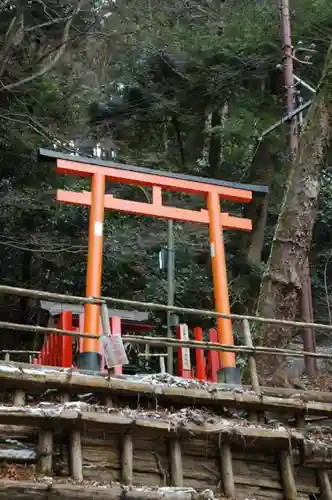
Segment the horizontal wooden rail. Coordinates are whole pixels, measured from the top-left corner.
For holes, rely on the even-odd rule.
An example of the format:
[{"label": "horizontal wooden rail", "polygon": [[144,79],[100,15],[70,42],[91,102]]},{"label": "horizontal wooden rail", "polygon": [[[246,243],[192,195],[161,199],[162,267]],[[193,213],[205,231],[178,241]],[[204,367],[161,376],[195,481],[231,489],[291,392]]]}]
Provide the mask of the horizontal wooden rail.
[{"label": "horizontal wooden rail", "polygon": [[5,354],[21,354],[32,355],[39,354],[40,351],[32,350],[1,350],[0,353]]},{"label": "horizontal wooden rail", "polygon": [[249,354],[261,354],[278,355],[286,357],[294,357],[301,358],[305,356],[314,357],[325,359],[332,359],[332,353],[320,353],[278,348],[259,346],[230,345],[211,342],[201,342],[193,340],[184,341],[176,339],[161,337],[133,336],[125,335],[122,337],[124,343],[139,344],[145,344],[157,346],[167,346],[177,348],[202,348],[207,351],[220,351],[235,352]]},{"label": "horizontal wooden rail", "polygon": [[85,334],[86,333],[75,332],[71,330],[64,330],[56,328],[47,327],[43,327],[35,325],[26,325],[24,324],[0,321],[0,329],[16,330],[28,333],[39,333],[45,335],[51,335],[53,334],[62,336],[79,337],[83,337],[94,339],[99,339],[100,337],[99,335]]},{"label": "horizontal wooden rail", "polygon": [[332,332],[332,325],[318,323],[300,322],[271,318],[265,318],[257,316],[219,313],[214,311],[165,305],[148,302],[136,301],[105,296],[106,297],[84,297],[61,294],[47,292],[0,285],[0,293],[31,297],[32,298],[47,299],[51,301],[59,301],[80,304],[94,303],[95,304],[109,303],[128,306],[135,308],[142,308],[154,310],[174,312],[179,313],[198,316],[202,316],[214,318],[218,317],[241,321],[246,320],[260,323],[283,326],[284,327],[309,328],[325,330]]},{"label": "horizontal wooden rail", "polygon": [[43,291],[37,290],[14,287],[4,285],[0,285],[0,293],[8,295],[12,295],[23,296],[38,299],[47,299],[51,301],[59,302],[63,302],[77,304],[82,304],[91,303],[100,304],[106,301],[102,298],[82,297]]},{"label": "horizontal wooden rail", "polygon": [[[157,346],[167,346],[175,348],[183,347],[196,348],[202,348],[207,351],[220,351],[235,352],[247,354],[253,354],[276,355],[284,357],[288,357],[301,358],[306,356],[324,359],[332,359],[332,353],[320,353],[278,348],[258,346],[256,347],[252,346],[230,345],[208,342],[201,342],[193,340],[184,341],[176,339],[161,337],[153,337],[130,335],[124,335],[122,341],[133,344],[145,344]],[[81,332],[75,332],[68,330],[63,330],[55,328],[44,327],[14,323],[0,321],[0,329],[7,329],[21,331],[28,333],[33,332],[48,335],[57,335],[75,337],[82,337],[95,339],[99,339],[100,335],[93,335]]]}]

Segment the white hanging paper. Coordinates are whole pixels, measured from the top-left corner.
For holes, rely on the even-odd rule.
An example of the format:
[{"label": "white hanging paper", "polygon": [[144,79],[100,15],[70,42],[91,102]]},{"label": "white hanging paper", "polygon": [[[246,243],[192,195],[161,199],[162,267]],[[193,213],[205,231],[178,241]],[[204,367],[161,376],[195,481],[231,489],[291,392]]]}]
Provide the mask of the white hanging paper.
[{"label": "white hanging paper", "polygon": [[114,367],[123,365],[128,364],[128,360],[121,335],[119,334],[115,334],[108,336],[104,336],[106,335],[101,336],[101,342],[103,347],[106,365],[109,369]]}]

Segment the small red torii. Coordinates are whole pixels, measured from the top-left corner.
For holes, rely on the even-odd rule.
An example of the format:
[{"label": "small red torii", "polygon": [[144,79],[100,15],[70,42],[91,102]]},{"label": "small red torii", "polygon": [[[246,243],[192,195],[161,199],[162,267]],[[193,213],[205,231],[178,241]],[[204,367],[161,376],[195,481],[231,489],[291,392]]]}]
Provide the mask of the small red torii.
[{"label": "small red torii", "polygon": [[[243,203],[251,202],[253,192],[264,194],[268,191],[267,187],[239,184],[212,179],[127,165],[74,155],[64,154],[55,151],[40,149],[40,157],[56,160],[56,169],[58,173],[91,178],[91,192],[78,192],[57,190],[57,201],[64,203],[90,207],[86,291],[87,297],[97,297],[101,295],[104,210],[109,209],[129,213],[161,218],[208,224],[216,312],[230,314],[226,264],[223,236],[223,229],[238,229],[251,231],[251,220],[232,216],[220,210],[220,199]],[[119,199],[110,194],[105,194],[106,179],[120,183],[152,187],[152,203],[146,203]],[[163,190],[200,195],[206,199],[207,209],[201,210],[185,209],[163,205]],[[83,351],[80,358],[80,368],[97,372],[99,365],[99,353],[98,340],[83,338]],[[99,304],[85,304],[84,332],[99,335]],[[228,383],[238,379],[236,372],[235,354],[230,352],[220,352],[222,378]],[[224,318],[217,318],[218,339],[221,344],[234,344],[231,320]]]}]

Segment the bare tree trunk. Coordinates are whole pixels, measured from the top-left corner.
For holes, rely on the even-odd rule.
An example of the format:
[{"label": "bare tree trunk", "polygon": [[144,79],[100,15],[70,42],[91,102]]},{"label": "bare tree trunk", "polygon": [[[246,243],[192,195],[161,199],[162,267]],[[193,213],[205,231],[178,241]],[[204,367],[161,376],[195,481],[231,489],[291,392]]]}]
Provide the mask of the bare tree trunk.
[{"label": "bare tree trunk", "polygon": [[[246,257],[249,265],[259,265],[261,261],[264,244],[264,237],[268,211],[268,195],[254,197],[251,203],[244,206],[243,216],[251,219],[253,224],[252,232],[241,234],[241,248],[245,248],[247,253]],[[269,185],[276,167],[276,161],[273,147],[267,139],[263,143],[259,144],[251,166],[249,178],[247,180],[248,183],[259,183]]]},{"label": "bare tree trunk", "polygon": [[[257,216],[255,225],[253,228],[250,244],[248,251],[247,258],[250,265],[254,264],[258,265],[261,261],[264,244],[264,238],[267,219],[268,211],[268,199],[267,195],[260,199],[256,202],[257,212]],[[257,206],[259,202],[260,202],[260,206]]]},{"label": "bare tree trunk", "polygon": [[[323,73],[316,96],[306,118],[306,122],[300,138],[299,147],[296,160],[292,166],[271,249],[270,255],[262,282],[257,308],[257,315],[261,316],[293,320],[295,318],[301,293],[301,282],[308,251],[311,245],[312,233],[317,211],[317,203],[321,170],[325,163],[332,136],[332,42],[331,44],[326,59]],[[259,331],[257,336],[262,345],[282,347],[290,341],[292,334],[291,329],[262,327]],[[258,362],[259,369],[262,375],[274,372],[279,360],[266,358]]]}]

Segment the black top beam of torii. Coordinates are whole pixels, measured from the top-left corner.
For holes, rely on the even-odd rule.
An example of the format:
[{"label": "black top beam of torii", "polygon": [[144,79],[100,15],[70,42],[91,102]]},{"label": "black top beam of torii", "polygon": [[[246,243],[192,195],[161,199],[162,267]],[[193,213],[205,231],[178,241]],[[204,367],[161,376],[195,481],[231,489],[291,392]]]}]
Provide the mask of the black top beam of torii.
[{"label": "black top beam of torii", "polygon": [[252,192],[258,195],[264,195],[268,193],[268,186],[264,185],[255,185],[238,183],[199,176],[196,176],[174,172],[164,171],[151,168],[140,167],[136,166],[109,161],[100,160],[99,158],[84,157],[74,154],[66,154],[51,150],[45,149],[39,149],[39,155],[40,157],[47,160],[52,160],[56,159],[104,167],[108,167],[146,174],[161,176],[166,176],[170,178],[197,182],[243,190]]}]

